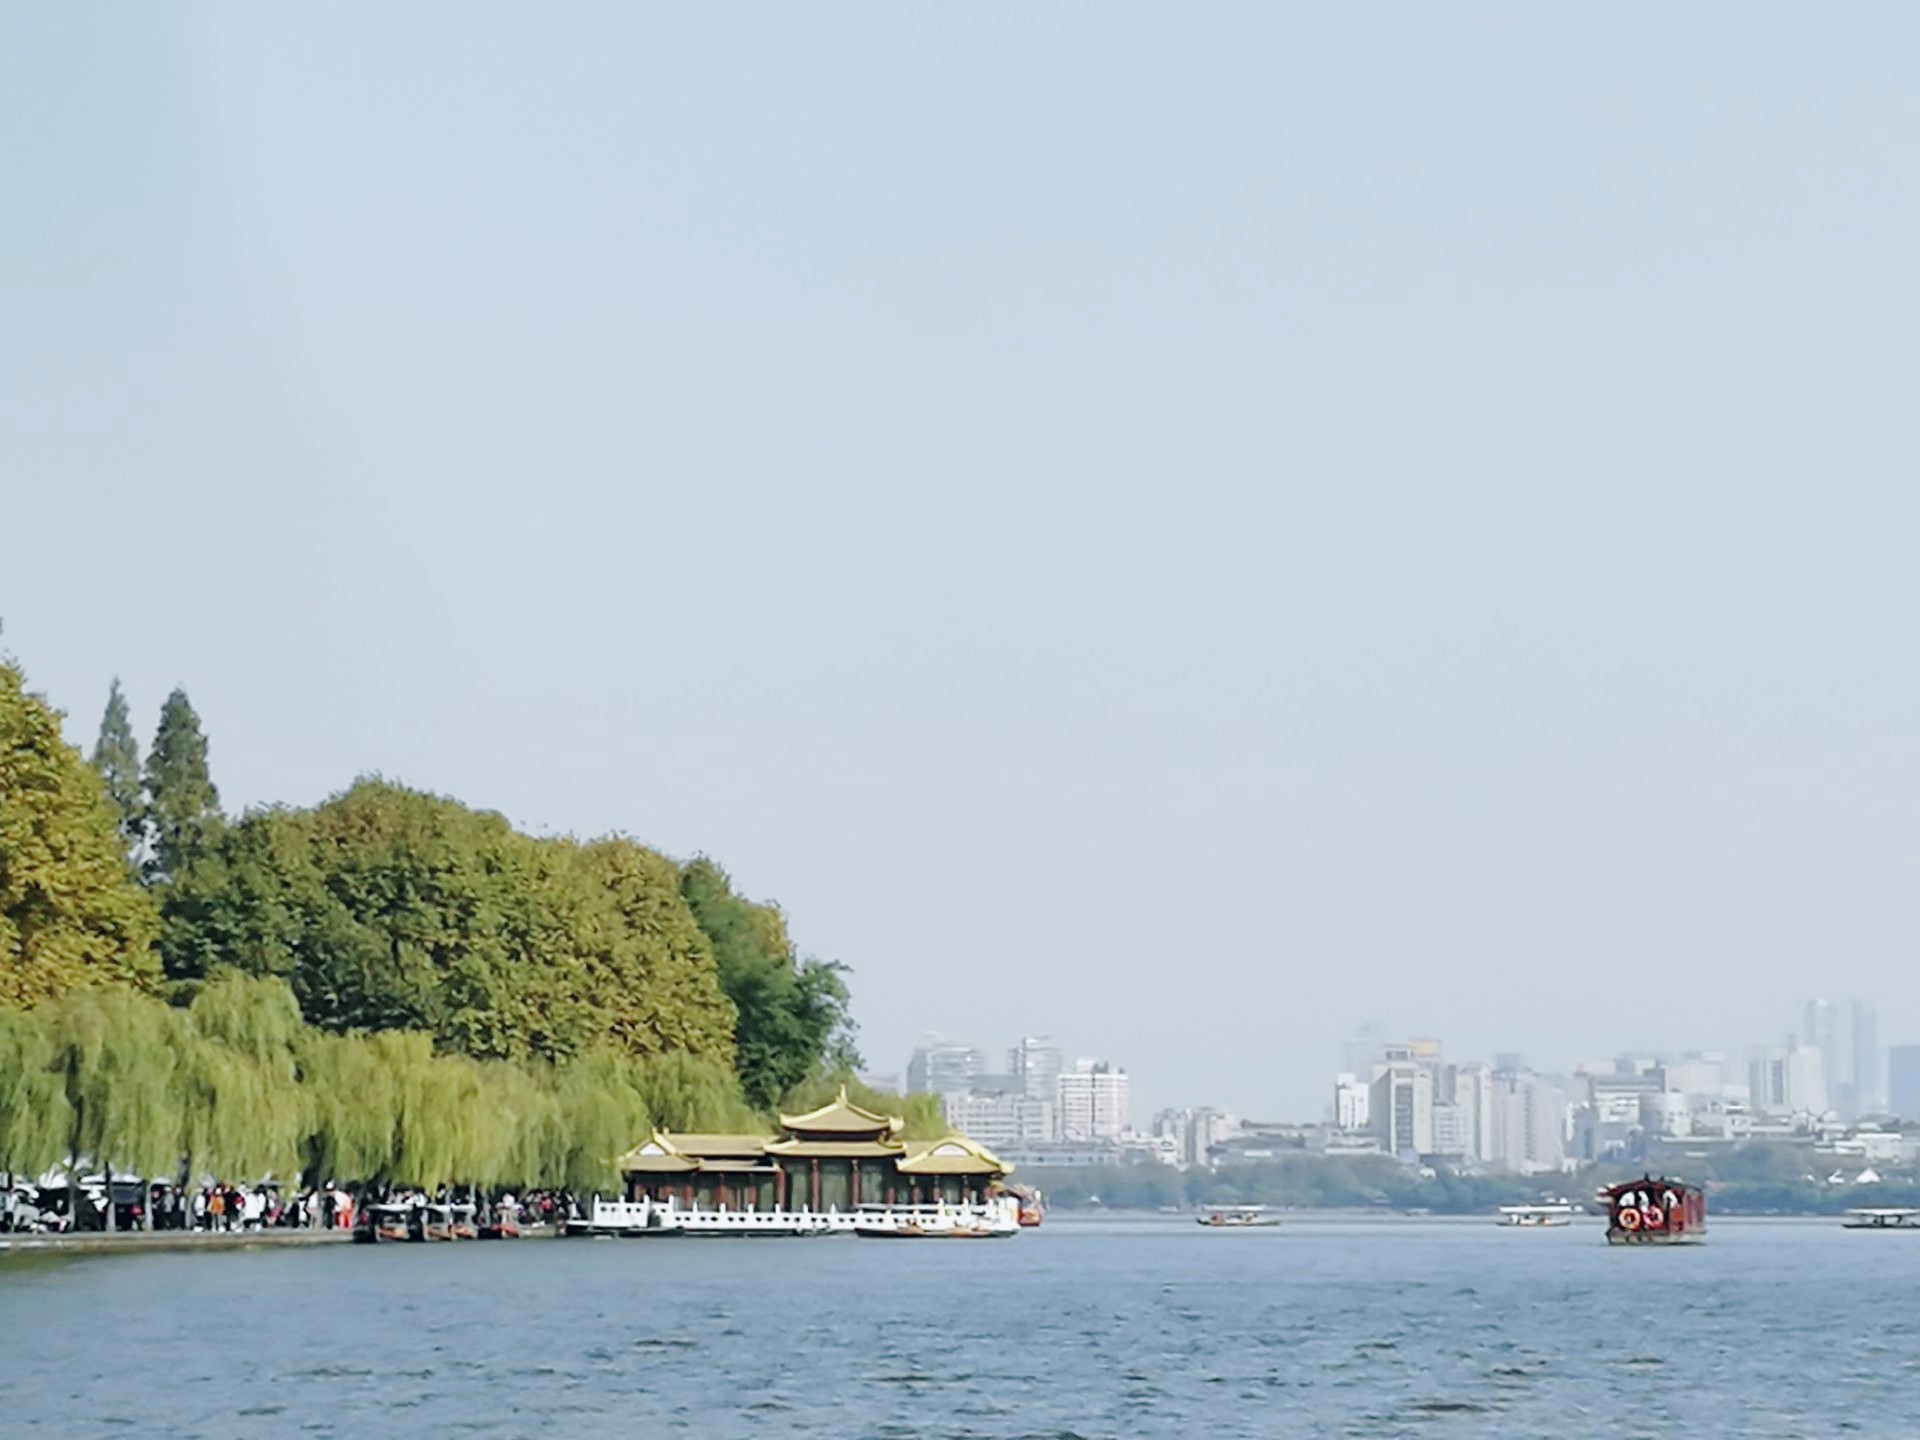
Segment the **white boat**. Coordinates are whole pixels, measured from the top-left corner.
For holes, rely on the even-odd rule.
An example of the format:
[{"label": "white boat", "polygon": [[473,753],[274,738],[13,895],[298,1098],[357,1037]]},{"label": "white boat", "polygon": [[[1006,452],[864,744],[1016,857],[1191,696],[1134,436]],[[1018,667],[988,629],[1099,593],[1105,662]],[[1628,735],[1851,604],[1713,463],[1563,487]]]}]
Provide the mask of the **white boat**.
[{"label": "white boat", "polygon": [[1196,1223],[1205,1228],[1271,1228],[1280,1226],[1283,1222],[1279,1216],[1267,1213],[1267,1207],[1263,1205],[1212,1206],[1196,1217]]},{"label": "white boat", "polygon": [[1511,1228],[1555,1228],[1568,1226],[1577,1208],[1567,1203],[1532,1205],[1510,1205],[1498,1207],[1498,1225]]},{"label": "white boat", "polygon": [[1011,1238],[1020,1230],[1019,1204],[994,1200],[985,1205],[863,1206],[854,1215],[853,1234],[863,1238],[945,1238],[960,1239]]},{"label": "white boat", "polygon": [[1843,1221],[1843,1228],[1866,1230],[1899,1230],[1920,1232],[1920,1208],[1857,1208],[1848,1210]]}]

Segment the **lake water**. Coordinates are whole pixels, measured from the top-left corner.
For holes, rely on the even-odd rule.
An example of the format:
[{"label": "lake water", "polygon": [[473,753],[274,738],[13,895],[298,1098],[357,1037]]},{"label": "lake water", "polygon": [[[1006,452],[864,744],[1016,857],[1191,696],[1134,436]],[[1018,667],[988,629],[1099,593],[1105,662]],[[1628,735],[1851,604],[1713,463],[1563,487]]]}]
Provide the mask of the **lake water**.
[{"label": "lake water", "polygon": [[1843,1233],[1833,1221],[1715,1221],[1707,1246],[1662,1252],[1610,1250],[1596,1220],[1555,1231],[1503,1232],[1486,1221],[1300,1219],[1278,1230],[1207,1232],[1182,1219],[1060,1220],[1006,1243],[885,1244],[842,1238],[790,1241],[554,1241],[0,1260],[0,1433],[9,1436],[484,1436],[552,1439],[657,1434],[909,1437],[1568,1436],[1912,1436],[1920,1432],[1920,1236]]}]

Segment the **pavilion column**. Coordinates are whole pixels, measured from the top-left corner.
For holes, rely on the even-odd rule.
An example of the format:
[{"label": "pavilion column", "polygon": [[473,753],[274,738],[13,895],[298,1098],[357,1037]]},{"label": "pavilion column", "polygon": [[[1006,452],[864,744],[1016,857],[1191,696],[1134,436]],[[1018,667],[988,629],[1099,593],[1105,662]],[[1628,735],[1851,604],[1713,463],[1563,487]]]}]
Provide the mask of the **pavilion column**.
[{"label": "pavilion column", "polygon": [[810,1160],[810,1208],[816,1212],[821,1208],[821,1186],[820,1163],[817,1157]]},{"label": "pavilion column", "polygon": [[851,1162],[850,1208],[857,1210],[862,1201],[861,1171],[859,1158],[855,1157]]},{"label": "pavilion column", "polygon": [[690,1210],[694,1207],[694,1187],[690,1178],[683,1183],[683,1191],[682,1196],[684,1207]]},{"label": "pavilion column", "polygon": [[774,1182],[775,1204],[776,1210],[785,1210],[787,1201],[786,1192],[786,1168],[776,1161]]}]

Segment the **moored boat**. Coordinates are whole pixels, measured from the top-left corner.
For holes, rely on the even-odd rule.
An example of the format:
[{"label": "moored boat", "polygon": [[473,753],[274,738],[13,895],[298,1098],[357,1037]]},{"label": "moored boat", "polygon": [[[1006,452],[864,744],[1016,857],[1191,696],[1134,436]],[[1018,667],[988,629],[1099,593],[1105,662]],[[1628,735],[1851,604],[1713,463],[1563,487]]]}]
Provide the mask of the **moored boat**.
[{"label": "moored boat", "polygon": [[1282,1221],[1279,1216],[1270,1214],[1264,1205],[1213,1206],[1196,1218],[1196,1224],[1208,1229],[1233,1228],[1271,1228],[1280,1226]]},{"label": "moored boat", "polygon": [[1509,1228],[1558,1228],[1570,1225],[1576,1207],[1566,1203],[1528,1205],[1507,1205],[1498,1207],[1497,1224]]},{"label": "moored boat", "polygon": [[1855,1208],[1847,1211],[1842,1223],[1842,1228],[1856,1230],[1894,1230],[1920,1233],[1920,1208],[1881,1207],[1877,1208]]},{"label": "moored boat", "polygon": [[1684,1181],[1647,1176],[1600,1189],[1597,1197],[1607,1208],[1609,1222],[1606,1239],[1610,1245],[1668,1245],[1701,1243],[1706,1235],[1705,1191]]}]

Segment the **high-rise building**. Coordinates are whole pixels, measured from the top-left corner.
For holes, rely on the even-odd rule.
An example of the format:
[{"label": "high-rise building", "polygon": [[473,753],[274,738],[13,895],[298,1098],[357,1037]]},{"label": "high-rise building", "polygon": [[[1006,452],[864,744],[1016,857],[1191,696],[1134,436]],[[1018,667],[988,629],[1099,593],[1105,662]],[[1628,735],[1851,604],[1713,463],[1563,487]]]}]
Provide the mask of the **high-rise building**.
[{"label": "high-rise building", "polygon": [[1008,1149],[1045,1144],[1055,1137],[1053,1101],[1031,1099],[1020,1093],[960,1094],[943,1095],[942,1108],[947,1123],[968,1137],[990,1148]]},{"label": "high-rise building", "polygon": [[1826,1086],[1824,1056],[1817,1047],[1802,1044],[1757,1050],[1749,1066],[1749,1103],[1756,1114],[1779,1116],[1803,1115],[1818,1116],[1826,1114],[1830,1107]]},{"label": "high-rise building", "polygon": [[1057,1110],[1060,1139],[1067,1142],[1116,1141],[1129,1129],[1129,1079],[1124,1069],[1096,1059],[1081,1058],[1057,1077]]},{"label": "high-rise building", "polygon": [[1887,1110],[1886,1059],[1880,1043],[1878,1010],[1872,1002],[1856,998],[1851,1003],[1851,1056],[1854,1111],[1859,1115],[1877,1114]]},{"label": "high-rise building", "polygon": [[1849,1037],[1842,1023],[1839,1006],[1822,998],[1807,1002],[1804,1015],[1805,1032],[1800,1038],[1801,1045],[1816,1050],[1822,1105],[1809,1113],[1823,1113],[1831,1107],[1849,1115],[1854,1111]]},{"label": "high-rise building", "polygon": [[937,1036],[929,1036],[913,1053],[907,1072],[907,1092],[913,1094],[963,1094],[972,1091],[975,1079],[985,1071],[985,1059],[981,1051],[970,1045],[947,1041]]},{"label": "high-rise building", "polygon": [[1026,1036],[1009,1053],[1009,1069],[1018,1081],[1024,1094],[1029,1098],[1055,1104],[1057,1100],[1057,1080],[1063,1068],[1062,1052],[1049,1036]]},{"label": "high-rise building", "polygon": [[1432,1152],[1433,1146],[1433,1079],[1430,1070],[1410,1059],[1387,1061],[1374,1066],[1369,1105],[1370,1125],[1386,1153],[1408,1158]]},{"label": "high-rise building", "polygon": [[1503,1066],[1492,1073],[1492,1150],[1490,1163],[1522,1174],[1562,1169],[1565,1156],[1568,1105],[1564,1092],[1556,1082],[1527,1070]]},{"label": "high-rise building", "polygon": [[1211,1164],[1211,1149],[1229,1130],[1228,1117],[1210,1107],[1164,1109],[1154,1117],[1151,1134],[1154,1139],[1170,1143],[1167,1150],[1172,1162],[1182,1168],[1203,1168]]},{"label": "high-rise building", "polygon": [[1493,1089],[1491,1068],[1482,1062],[1448,1067],[1451,1103],[1460,1109],[1466,1129],[1466,1157],[1486,1163],[1493,1158]]},{"label": "high-rise building", "polygon": [[1337,1129],[1345,1131],[1362,1131],[1369,1128],[1370,1104],[1370,1085],[1352,1073],[1342,1072],[1336,1076],[1334,1090],[1333,1123]]},{"label": "high-rise building", "polygon": [[1901,1045],[1892,1047],[1888,1052],[1888,1107],[1895,1114],[1906,1120],[1920,1120],[1920,1045]]}]

